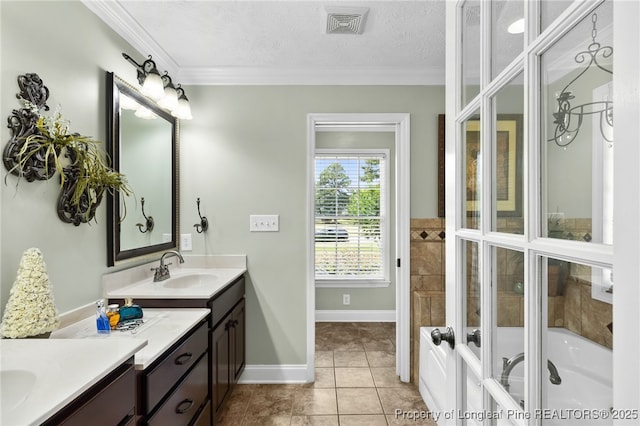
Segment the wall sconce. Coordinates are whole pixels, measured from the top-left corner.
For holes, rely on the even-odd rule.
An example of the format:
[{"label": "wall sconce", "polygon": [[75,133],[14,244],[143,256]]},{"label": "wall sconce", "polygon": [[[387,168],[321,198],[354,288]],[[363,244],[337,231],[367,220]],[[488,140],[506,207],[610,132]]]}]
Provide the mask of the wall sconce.
[{"label": "wall sconce", "polygon": [[198,224],[194,224],[194,228],[195,227],[197,232],[200,233],[207,231],[208,227],[208,220],[207,218],[202,216],[200,212],[200,198],[197,198],[197,204],[198,214],[200,218],[200,223]]},{"label": "wall sconce", "polygon": [[600,132],[605,141],[612,145],[611,130],[613,126],[613,102],[607,99],[587,103],[571,107],[570,101],[575,97],[569,87],[590,69],[594,65],[602,71],[610,74],[614,73],[598,62],[598,57],[607,58],[613,54],[613,48],[609,46],[602,46],[596,41],[597,31],[596,26],[597,14],[593,13],[592,18],[593,27],[592,32],[592,42],[587,49],[576,54],[574,59],[577,64],[587,63],[583,70],[564,87],[556,97],[558,106],[557,111],[553,113],[555,128],[554,137],[547,140],[555,142],[559,147],[566,147],[576,138],[585,116],[599,115]]},{"label": "wall sconce", "polygon": [[[136,225],[141,233],[145,233],[150,232],[153,230],[154,226],[154,220],[152,216],[147,216],[145,213],[144,209],[144,205],[145,201],[143,196],[141,199],[142,212],[143,216],[144,217],[146,222],[144,225],[141,223],[137,223]],[[145,227],[144,229],[142,228]]]},{"label": "wall sconce", "polygon": [[157,70],[156,64],[152,59],[151,55],[140,65],[126,53],[122,53],[124,58],[136,67],[138,83],[142,86],[141,92],[145,95],[157,102],[159,106],[171,112],[172,115],[179,119],[189,120],[192,119],[191,110],[188,99],[180,85],[174,86],[172,80],[167,71],[161,76]]}]

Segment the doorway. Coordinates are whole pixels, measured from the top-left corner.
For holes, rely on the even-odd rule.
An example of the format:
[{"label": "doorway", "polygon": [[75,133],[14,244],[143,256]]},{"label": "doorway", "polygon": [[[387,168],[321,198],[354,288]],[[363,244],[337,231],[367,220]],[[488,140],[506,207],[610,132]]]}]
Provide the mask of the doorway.
[{"label": "doorway", "polygon": [[394,249],[390,256],[395,260],[389,265],[390,274],[395,277],[396,288],[395,292],[396,352],[396,373],[404,383],[409,381],[409,228],[410,221],[409,200],[409,148],[410,144],[409,127],[409,114],[386,113],[356,114],[336,114],[308,114],[308,159],[308,175],[307,277],[307,381],[312,382],[315,376],[316,279],[315,268],[315,236],[316,232],[315,219],[315,167],[316,153],[318,149],[317,132],[393,132],[394,136],[393,150],[395,155],[394,164],[394,212],[395,218],[394,235]]}]

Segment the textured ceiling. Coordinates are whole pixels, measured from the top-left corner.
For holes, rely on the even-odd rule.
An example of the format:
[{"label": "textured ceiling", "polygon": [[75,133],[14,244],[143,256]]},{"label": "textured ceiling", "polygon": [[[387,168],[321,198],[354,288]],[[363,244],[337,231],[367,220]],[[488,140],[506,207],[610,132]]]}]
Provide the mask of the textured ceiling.
[{"label": "textured ceiling", "polygon": [[[85,4],[137,49],[142,57],[152,53],[160,69],[167,69],[185,84],[444,84],[445,0],[381,1],[215,1],[176,0],[170,1],[84,0]],[[346,7],[370,8],[363,34],[326,34],[326,7]]]}]

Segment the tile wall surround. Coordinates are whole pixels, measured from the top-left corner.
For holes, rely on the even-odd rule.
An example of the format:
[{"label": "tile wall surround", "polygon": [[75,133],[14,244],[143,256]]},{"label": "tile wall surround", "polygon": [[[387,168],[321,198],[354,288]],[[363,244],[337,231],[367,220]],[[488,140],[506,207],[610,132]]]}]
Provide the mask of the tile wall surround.
[{"label": "tile wall surround", "polygon": [[440,326],[445,324],[445,223],[443,218],[428,218],[424,219],[411,219],[410,227],[411,293],[411,330],[410,334],[411,348],[411,371],[410,375],[412,383],[418,383],[419,345],[419,327],[434,325]]},{"label": "tile wall surround", "polygon": [[[419,327],[424,326],[445,326],[445,220],[440,218],[426,218],[424,219],[411,219],[410,232],[411,284],[411,380],[416,384],[418,379],[419,347]],[[551,276],[556,271],[550,271],[551,285],[562,289],[557,295],[550,296],[548,300],[548,326],[553,327],[563,327],[608,348],[612,348],[612,334],[607,327],[612,321],[612,305],[591,298],[591,284],[586,277],[590,276],[590,268],[574,264],[568,276],[561,276],[564,283],[556,282]],[[523,266],[511,251],[504,250],[497,253],[498,276],[498,297],[500,308],[498,312],[498,326],[524,326],[524,296],[515,292],[513,286],[516,281],[522,280]],[[556,238],[591,241],[591,219],[567,218],[564,222],[564,229],[550,236]],[[523,222],[521,218],[498,218],[497,229],[501,232],[523,234]],[[477,294],[469,294],[467,320],[470,325],[479,321],[476,304],[478,299]]]}]

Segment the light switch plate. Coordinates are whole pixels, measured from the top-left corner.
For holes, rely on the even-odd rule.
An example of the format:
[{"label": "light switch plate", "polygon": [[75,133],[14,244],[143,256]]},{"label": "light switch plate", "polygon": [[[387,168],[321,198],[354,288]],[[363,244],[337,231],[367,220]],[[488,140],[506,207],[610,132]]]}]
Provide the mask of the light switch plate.
[{"label": "light switch plate", "polygon": [[279,232],[279,215],[250,215],[250,232]]}]

